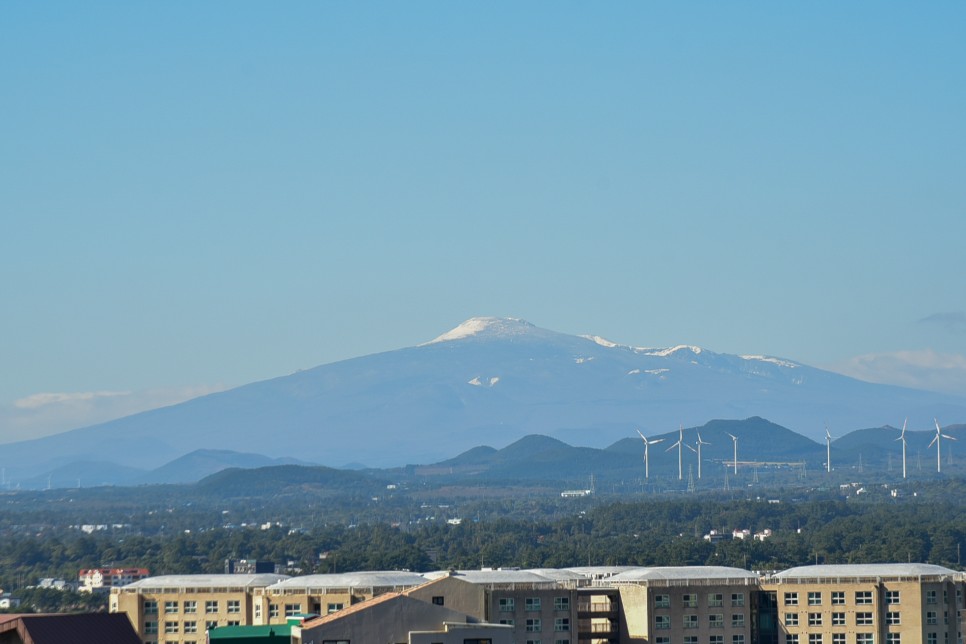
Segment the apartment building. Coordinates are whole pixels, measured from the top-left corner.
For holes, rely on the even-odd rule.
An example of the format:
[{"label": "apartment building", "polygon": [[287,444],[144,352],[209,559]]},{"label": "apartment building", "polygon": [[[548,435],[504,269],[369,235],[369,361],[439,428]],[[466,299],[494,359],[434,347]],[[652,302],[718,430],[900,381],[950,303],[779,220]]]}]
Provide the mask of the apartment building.
[{"label": "apartment building", "polygon": [[355,604],[389,592],[397,592],[423,584],[428,580],[420,574],[402,571],[363,571],[349,573],[308,575],[283,579],[270,585],[253,589],[251,600],[252,606],[252,625],[285,624],[288,618],[301,614],[327,615],[347,608]]},{"label": "apartment building", "polygon": [[127,585],[148,577],[150,572],[145,568],[105,568],[85,569],[80,570],[78,576],[79,584],[78,591],[83,592],[89,592],[106,591],[111,588]]},{"label": "apartment building", "polygon": [[821,565],[797,567],[775,574],[761,582],[762,591],[771,595],[778,627],[771,637],[761,637],[762,644],[963,644],[963,574],[940,566],[924,564],[866,564],[862,565]]},{"label": "apartment building", "polygon": [[[325,626],[326,642],[366,642],[365,636],[334,636],[358,625],[361,633],[396,633],[401,643],[418,631],[431,642],[456,641],[465,634],[469,641],[497,642],[509,637],[515,644],[617,644],[639,642],[659,644],[963,644],[965,574],[928,564],[878,564],[855,566],[804,566],[763,577],[742,569],[718,566],[573,568],[569,569],[442,571],[424,574],[378,571],[287,578],[280,575],[222,575],[149,578],[112,591],[110,611],[126,613],[146,644],[201,642],[212,626],[284,624],[294,616],[305,616],[304,630]],[[480,638],[469,637],[469,625],[480,630]],[[399,623],[375,625],[369,622],[387,619]],[[487,625],[504,627],[483,633]],[[372,600],[385,597],[386,605]]]},{"label": "apartment building", "polygon": [[600,586],[617,589],[619,605],[619,637],[607,640],[621,642],[646,641],[655,644],[751,644],[753,640],[753,610],[760,578],[754,573],[737,568],[713,566],[688,567],[660,567],[642,568],[617,574],[595,583]]},{"label": "apartment building", "polygon": [[205,641],[207,630],[218,626],[235,625],[249,625],[253,623],[253,591],[286,580],[287,576],[274,574],[238,575],[181,575],[150,577],[119,588],[112,588],[109,604],[109,612],[125,612],[144,644],[198,644]]}]

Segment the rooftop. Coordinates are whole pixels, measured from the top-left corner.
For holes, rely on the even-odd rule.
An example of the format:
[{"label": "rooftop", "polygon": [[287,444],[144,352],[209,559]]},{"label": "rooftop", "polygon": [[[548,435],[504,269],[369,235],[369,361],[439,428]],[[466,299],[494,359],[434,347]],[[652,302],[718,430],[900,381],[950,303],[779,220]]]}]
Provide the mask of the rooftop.
[{"label": "rooftop", "polygon": [[264,574],[223,574],[201,575],[168,575],[145,578],[124,586],[123,589],[145,589],[149,588],[166,589],[195,588],[251,588],[268,586],[289,578],[285,575],[271,574]]},{"label": "rooftop", "polygon": [[647,567],[637,568],[616,574],[610,577],[605,581],[614,583],[627,582],[632,583],[658,581],[673,581],[682,580],[686,581],[707,580],[759,580],[758,575],[743,569],[723,566],[683,566],[679,567]]},{"label": "rooftop", "polygon": [[370,587],[393,588],[411,587],[425,583],[427,578],[421,574],[404,571],[360,571],[344,573],[308,575],[284,579],[270,586],[269,591],[280,590],[330,588],[366,588]]},{"label": "rooftop", "polygon": [[782,580],[828,578],[840,579],[847,578],[906,577],[914,578],[952,576],[963,574],[941,566],[921,563],[887,563],[885,564],[851,564],[829,565],[814,565],[791,568],[773,575],[771,579]]}]

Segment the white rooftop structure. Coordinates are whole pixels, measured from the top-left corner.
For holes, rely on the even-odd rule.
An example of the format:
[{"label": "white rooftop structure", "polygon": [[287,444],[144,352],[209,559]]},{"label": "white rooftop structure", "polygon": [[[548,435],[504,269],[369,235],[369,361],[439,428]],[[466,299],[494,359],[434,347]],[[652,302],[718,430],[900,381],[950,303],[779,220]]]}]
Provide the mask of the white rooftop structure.
[{"label": "white rooftop structure", "polygon": [[124,586],[124,589],[138,589],[143,590],[150,589],[167,590],[209,588],[214,589],[244,589],[268,586],[290,578],[284,575],[262,573],[264,574],[206,574],[166,575],[145,578]]},{"label": "white rooftop structure", "polygon": [[585,576],[591,579],[597,579],[608,578],[614,575],[624,572],[638,569],[638,566],[585,566],[583,567],[569,567],[565,569]]},{"label": "white rooftop structure", "polygon": [[315,590],[339,588],[358,588],[405,589],[426,583],[426,578],[421,574],[405,571],[360,571],[355,572],[328,574],[319,574],[300,576],[281,580],[270,587],[267,591]]},{"label": "white rooftop structure", "polygon": [[773,575],[770,579],[780,581],[805,580],[892,578],[906,578],[913,579],[951,577],[961,577],[965,574],[937,565],[918,563],[888,563],[884,564],[836,564],[802,566],[788,569]]},{"label": "white rooftop structure", "polygon": [[758,583],[760,579],[758,575],[752,572],[738,568],[719,566],[681,566],[677,567],[643,567],[619,573],[606,579],[603,583],[610,584],[640,584],[644,583],[675,584],[675,582],[693,584],[705,582],[710,583],[741,584]]},{"label": "white rooftop structure", "polygon": [[495,586],[520,585],[526,585],[530,587],[541,586],[553,587],[558,584],[557,580],[531,571],[511,569],[485,569],[483,570],[449,571],[438,571],[424,574],[424,578],[432,580],[448,576],[452,576],[474,584]]}]

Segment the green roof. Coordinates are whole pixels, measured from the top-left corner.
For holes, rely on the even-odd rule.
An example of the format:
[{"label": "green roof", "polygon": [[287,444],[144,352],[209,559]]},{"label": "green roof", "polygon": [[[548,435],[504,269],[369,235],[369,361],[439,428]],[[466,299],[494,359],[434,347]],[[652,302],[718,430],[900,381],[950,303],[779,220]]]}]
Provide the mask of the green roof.
[{"label": "green roof", "polygon": [[219,641],[223,644],[230,644],[236,641],[250,644],[254,641],[263,640],[269,642],[278,642],[291,639],[292,625],[260,625],[258,626],[221,626],[208,631],[209,639],[213,641]]}]

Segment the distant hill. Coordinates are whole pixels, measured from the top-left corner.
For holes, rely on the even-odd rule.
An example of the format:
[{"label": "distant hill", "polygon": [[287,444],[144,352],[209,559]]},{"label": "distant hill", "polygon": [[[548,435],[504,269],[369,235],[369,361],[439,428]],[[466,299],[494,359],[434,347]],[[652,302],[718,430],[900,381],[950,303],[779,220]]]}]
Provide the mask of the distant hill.
[{"label": "distant hill", "polygon": [[377,490],[384,490],[386,486],[385,480],[358,472],[318,466],[279,465],[252,469],[230,468],[208,476],[195,484],[194,489],[200,493],[231,498],[297,494],[309,497],[348,492],[365,495]]},{"label": "distant hill", "polygon": [[[409,463],[435,463],[482,444],[509,445],[528,435],[540,434],[571,444],[601,448],[641,431],[648,435],[669,435],[678,425],[699,426],[711,419],[765,418],[823,444],[826,420],[840,435],[849,428],[882,426],[910,417],[910,429],[928,430],[935,415],[952,421],[966,419],[966,400],[953,396],[862,382],[785,359],[764,356],[720,354],[693,346],[646,348],[621,345],[596,337],[577,337],[539,328],[518,319],[475,318],[423,345],[337,362],[97,425],[35,440],[5,445],[0,456],[8,481],[21,482],[78,462],[112,461],[108,467],[150,471],[194,451],[238,448],[276,458],[293,457],[326,464],[360,463],[370,467],[394,467]],[[710,428],[711,453],[721,458],[730,438],[718,438]],[[751,447],[751,440],[774,440],[763,435],[757,439],[741,438],[738,449]]]},{"label": "distant hill", "polygon": [[135,483],[144,484],[173,483],[193,483],[219,471],[231,468],[250,469],[275,465],[291,464],[312,465],[295,459],[287,458],[274,459],[263,455],[242,453],[226,450],[199,449],[185,455],[135,479]]}]

